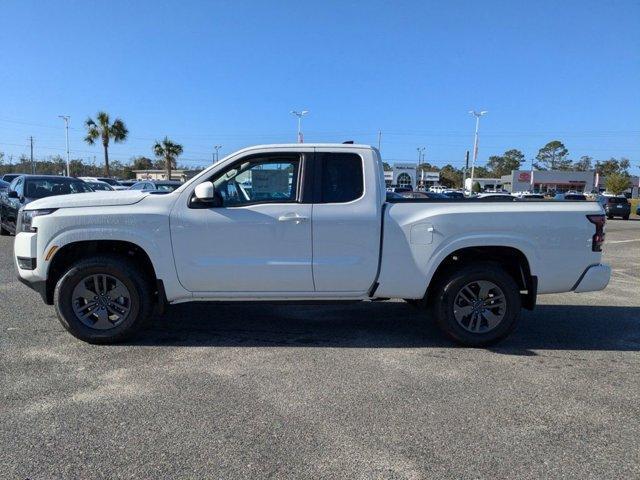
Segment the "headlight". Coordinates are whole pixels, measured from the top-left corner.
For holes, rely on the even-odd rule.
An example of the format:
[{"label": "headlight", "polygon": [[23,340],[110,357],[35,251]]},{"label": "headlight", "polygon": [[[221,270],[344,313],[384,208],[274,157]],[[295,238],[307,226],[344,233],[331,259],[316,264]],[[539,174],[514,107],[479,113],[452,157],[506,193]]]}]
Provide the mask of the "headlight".
[{"label": "headlight", "polygon": [[44,215],[48,215],[54,212],[57,209],[40,209],[38,210],[23,210],[21,214],[20,221],[20,226],[19,231],[24,232],[35,232],[37,231],[32,225],[33,218]]}]

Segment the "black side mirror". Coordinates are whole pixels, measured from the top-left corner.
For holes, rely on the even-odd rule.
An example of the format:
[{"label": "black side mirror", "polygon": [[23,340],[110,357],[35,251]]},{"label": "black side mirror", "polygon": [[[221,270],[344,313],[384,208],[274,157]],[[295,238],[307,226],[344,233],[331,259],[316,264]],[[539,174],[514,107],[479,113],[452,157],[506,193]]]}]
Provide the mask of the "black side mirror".
[{"label": "black side mirror", "polygon": [[9,190],[7,194],[8,198],[18,198],[18,194],[17,191],[13,190]]}]

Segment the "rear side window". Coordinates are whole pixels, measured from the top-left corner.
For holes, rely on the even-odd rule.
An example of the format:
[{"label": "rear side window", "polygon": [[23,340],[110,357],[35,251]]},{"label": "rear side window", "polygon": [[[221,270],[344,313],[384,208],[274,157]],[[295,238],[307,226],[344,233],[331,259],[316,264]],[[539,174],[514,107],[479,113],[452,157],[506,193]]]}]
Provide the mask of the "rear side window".
[{"label": "rear side window", "polygon": [[349,202],[357,199],[362,196],[364,190],[363,171],[363,164],[360,156],[352,153],[321,153],[316,155],[316,161],[321,165],[320,184],[320,191],[317,200],[321,203],[340,203]]}]

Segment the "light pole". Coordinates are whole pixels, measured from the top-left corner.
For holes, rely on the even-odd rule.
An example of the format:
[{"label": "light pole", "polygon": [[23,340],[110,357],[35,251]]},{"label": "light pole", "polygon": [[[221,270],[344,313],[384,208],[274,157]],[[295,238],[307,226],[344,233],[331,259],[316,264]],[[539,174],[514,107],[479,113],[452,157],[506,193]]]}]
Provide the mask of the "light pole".
[{"label": "light pole", "polygon": [[419,176],[416,180],[416,187],[423,186],[423,182],[424,174],[422,168],[421,170],[421,165],[423,162],[425,154],[426,147],[417,147],[418,165],[416,172]]},{"label": "light pole", "polygon": [[308,114],[310,112],[306,110],[301,110],[303,111],[290,111],[290,115],[291,114],[297,117],[298,121],[297,126],[297,131],[298,143],[303,143],[303,136],[301,128],[301,125],[302,117]]},{"label": "light pole", "polygon": [[477,159],[478,153],[478,147],[479,127],[480,117],[489,112],[483,111],[478,112],[474,110],[470,111],[469,110],[469,114],[473,115],[476,119],[473,154],[471,172],[470,181],[470,192],[473,191],[474,174],[475,164]]},{"label": "light pole", "polygon": [[219,160],[219,151],[222,147],[222,145],[216,145],[214,146],[215,152],[215,158],[214,163],[217,163]]},{"label": "light pole", "polygon": [[59,118],[63,119],[65,123],[66,143],[66,175],[70,177],[70,159],[69,142],[69,138],[68,133],[70,116],[66,115],[59,115]]}]

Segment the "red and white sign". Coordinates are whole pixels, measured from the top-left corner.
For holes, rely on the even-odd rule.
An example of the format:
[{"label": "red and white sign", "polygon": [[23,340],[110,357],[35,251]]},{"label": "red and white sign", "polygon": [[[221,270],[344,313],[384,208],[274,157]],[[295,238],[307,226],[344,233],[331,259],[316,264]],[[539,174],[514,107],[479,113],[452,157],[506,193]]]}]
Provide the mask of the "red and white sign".
[{"label": "red and white sign", "polygon": [[530,182],[531,180],[531,176],[530,172],[520,172],[518,176],[518,181],[521,182]]}]

